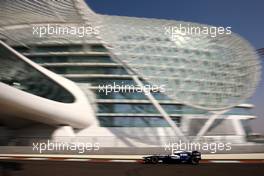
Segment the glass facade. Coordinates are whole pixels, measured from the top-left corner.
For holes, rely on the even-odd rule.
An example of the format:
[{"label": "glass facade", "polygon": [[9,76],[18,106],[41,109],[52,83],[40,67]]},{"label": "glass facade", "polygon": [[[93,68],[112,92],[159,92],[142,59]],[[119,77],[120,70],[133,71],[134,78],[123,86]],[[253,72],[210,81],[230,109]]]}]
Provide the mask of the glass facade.
[{"label": "glass facade", "polygon": [[61,74],[103,74],[120,75],[127,74],[127,73],[123,68],[109,67],[108,68],[102,67],[96,67],[78,66],[68,66],[66,67],[46,67],[50,70],[56,73]]},{"label": "glass facade", "polygon": [[[14,47],[16,49],[24,54],[33,61],[58,74],[60,74],[77,83],[77,85],[90,88],[96,95],[98,107],[97,116],[100,122],[101,126],[110,127],[169,127],[168,123],[163,118],[144,93],[140,92],[112,92],[106,93],[100,90],[100,86],[112,85],[136,85],[132,78],[123,67],[108,56],[106,49],[100,45],[86,45],[82,46],[78,45],[58,46],[43,46],[32,47],[29,49],[22,47]],[[172,118],[175,123],[180,126],[182,116],[187,115],[208,115],[207,111],[186,106],[173,101],[166,95],[159,92],[152,92],[153,96],[158,100],[164,109]],[[250,115],[249,108],[244,108],[236,107],[225,114],[228,115]],[[68,99],[66,95],[64,99]]]},{"label": "glass facade", "polygon": [[[152,117],[154,116],[148,117],[139,117],[131,116],[133,117],[128,116],[112,117],[104,116],[100,116],[98,117],[100,121],[102,126],[109,127],[169,127],[169,124],[161,117]],[[172,120],[177,124],[179,124],[179,117],[172,117]]]},{"label": "glass facade", "polygon": [[[210,128],[209,127],[207,134],[206,132],[206,136],[213,136],[217,135],[221,136],[226,135],[236,135],[236,132],[232,122],[232,120],[228,119],[216,119]],[[192,119],[190,123],[188,131],[188,135],[193,136],[195,136],[200,130],[203,125],[206,121],[206,119]]]},{"label": "glass facade", "polygon": [[66,55],[57,55],[53,56],[52,54],[48,54],[44,55],[45,54],[39,55],[36,54],[36,52],[34,56],[30,55],[30,57],[32,60],[33,61],[40,64],[47,63],[113,63],[113,62],[109,56],[93,56],[85,54],[84,56],[82,55],[70,55],[72,54]]},{"label": "glass facade", "polygon": [[74,102],[74,98],[72,94],[56,83],[43,74],[32,67],[32,66],[18,58],[18,56],[10,50],[4,46],[0,44],[0,82],[2,82],[9,85],[21,90],[41,97],[60,102],[66,103],[70,103]]}]

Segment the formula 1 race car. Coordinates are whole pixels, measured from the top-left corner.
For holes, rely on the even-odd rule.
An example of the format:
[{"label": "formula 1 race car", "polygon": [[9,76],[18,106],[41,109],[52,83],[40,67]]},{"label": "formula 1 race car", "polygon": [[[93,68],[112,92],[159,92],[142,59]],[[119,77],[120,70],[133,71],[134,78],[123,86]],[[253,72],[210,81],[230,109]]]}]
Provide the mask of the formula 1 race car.
[{"label": "formula 1 race car", "polygon": [[199,162],[201,159],[201,153],[197,151],[178,151],[170,155],[155,155],[143,157],[144,164],[145,163],[150,163],[154,164],[161,163],[182,163],[195,164],[193,165],[199,164]]}]

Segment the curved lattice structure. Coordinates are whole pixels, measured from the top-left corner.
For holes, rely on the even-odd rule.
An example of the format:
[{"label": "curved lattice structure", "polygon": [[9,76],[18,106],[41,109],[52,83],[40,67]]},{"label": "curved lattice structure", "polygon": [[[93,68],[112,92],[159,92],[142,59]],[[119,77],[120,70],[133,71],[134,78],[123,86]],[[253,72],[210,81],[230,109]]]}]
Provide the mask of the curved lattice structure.
[{"label": "curved lattice structure", "polygon": [[173,99],[189,105],[210,110],[216,110],[223,109],[234,106],[252,95],[258,82],[260,74],[260,68],[258,58],[254,50],[250,44],[236,34],[223,34],[213,37],[209,35],[201,34],[187,34],[179,31],[172,36],[165,33],[166,29],[180,25],[187,28],[191,26],[195,28],[211,27],[205,25],[167,20],[145,19],[125,17],[101,16],[101,35],[102,39],[118,60],[130,68],[153,85],[165,85],[166,89],[164,93]]},{"label": "curved lattice structure", "polygon": [[[166,89],[165,94],[171,98],[183,103],[197,107],[212,110],[225,109],[236,105],[252,95],[259,79],[260,71],[260,65],[255,52],[248,42],[235,34],[230,35],[224,34],[213,37],[209,35],[186,35],[180,32],[174,34],[173,38],[166,33],[166,29],[172,26],[195,27],[211,27],[206,25],[168,20],[163,20],[110,16],[100,15],[96,14],[80,0],[50,1],[42,0],[34,2],[28,1],[9,1],[5,0],[1,6],[0,16],[4,18],[0,23],[3,35],[13,36],[15,40],[25,43],[36,42],[38,43],[51,41],[64,42],[81,42],[95,40],[99,38],[115,57],[117,61],[125,65],[135,73],[153,85],[164,85]],[[32,25],[40,24],[53,23],[63,26],[68,24],[73,26],[90,25],[100,27],[100,34],[96,36],[92,35],[82,38],[71,35],[59,36],[50,36],[42,38],[32,35]],[[17,18],[17,12],[22,14]],[[19,35],[20,31],[24,35]]]},{"label": "curved lattice structure", "polygon": [[[73,0],[54,1],[40,0],[35,1],[23,0],[24,1],[16,0],[12,1],[8,0],[2,0],[0,7],[0,18],[5,20],[0,20],[0,39],[8,37],[10,39],[9,44],[25,44],[27,45],[51,43],[83,43],[86,41],[92,42],[93,41],[97,41],[93,35],[87,35],[84,37],[80,37],[77,35],[58,35],[54,34],[52,35],[39,37],[39,35],[34,35],[33,32],[34,32],[33,27],[42,26],[46,24],[55,25],[59,27],[71,26],[72,27],[80,27],[84,26],[84,20],[81,14],[83,12],[79,10],[78,6],[80,6],[79,1]],[[89,10],[84,12],[90,17],[93,17],[93,12]]]},{"label": "curved lattice structure", "polygon": [[[120,65],[125,66],[129,73],[141,79],[143,83],[147,83],[156,86],[165,85],[165,90],[164,94],[174,101],[183,104],[207,110],[222,110],[230,108],[237,105],[252,95],[258,83],[260,75],[260,65],[257,54],[250,44],[238,35],[234,34],[223,34],[213,37],[209,35],[185,34],[179,31],[171,35],[166,32],[168,28],[181,25],[184,27],[212,27],[207,25],[177,21],[100,15],[95,13],[87,6],[83,0],[69,0],[57,1],[39,0],[35,1],[25,0],[2,0],[0,7],[0,18],[5,20],[0,20],[0,39],[2,39],[12,46],[23,46],[27,47],[45,44],[76,44],[99,43],[108,49],[110,56]],[[55,25],[61,27],[69,26],[74,27],[90,26],[99,28],[99,34],[85,35],[83,38],[76,35],[46,35],[41,37],[37,35],[33,35],[33,28],[37,26],[42,26],[48,24]],[[166,117],[166,112],[161,114]],[[0,79],[6,81],[6,77]],[[22,78],[26,80],[30,78],[26,77]],[[171,124],[176,124],[170,120]]]},{"label": "curved lattice structure", "polygon": [[1,20],[0,25],[1,27],[5,27],[13,25],[29,25],[34,24],[55,23],[80,23],[83,21],[76,7],[75,1],[73,0],[54,1],[40,0],[33,1],[27,0],[19,1],[21,0],[3,0],[0,7],[1,11],[1,18],[6,20]]}]

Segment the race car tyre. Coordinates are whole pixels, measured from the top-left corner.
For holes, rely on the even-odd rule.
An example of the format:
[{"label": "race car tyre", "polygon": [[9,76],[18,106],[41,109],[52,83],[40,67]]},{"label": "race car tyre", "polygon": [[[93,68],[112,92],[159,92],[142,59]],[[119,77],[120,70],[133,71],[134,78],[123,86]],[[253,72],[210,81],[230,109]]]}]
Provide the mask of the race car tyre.
[{"label": "race car tyre", "polygon": [[159,157],[153,157],[152,156],[151,161],[153,164],[157,164],[159,159],[157,158]]},{"label": "race car tyre", "polygon": [[190,163],[194,165],[198,165],[199,164],[199,160],[195,158],[191,158],[191,159]]}]

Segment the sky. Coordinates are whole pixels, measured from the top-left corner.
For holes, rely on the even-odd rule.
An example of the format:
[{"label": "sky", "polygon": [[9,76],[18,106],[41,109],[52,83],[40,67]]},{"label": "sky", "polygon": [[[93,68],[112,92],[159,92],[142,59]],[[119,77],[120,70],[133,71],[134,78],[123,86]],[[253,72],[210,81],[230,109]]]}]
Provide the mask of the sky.
[{"label": "sky", "polygon": [[[169,19],[181,21],[186,21],[225,27],[230,26],[232,27],[232,32],[238,33],[240,35],[250,42],[256,49],[260,48],[264,48],[264,0],[249,0],[237,1],[223,0],[219,1],[205,0],[86,0],[89,6],[96,12],[102,14],[138,17],[165,19]],[[264,75],[263,71],[264,65],[264,58],[261,59],[262,67],[262,80],[257,88],[256,92],[250,100],[255,106],[253,112],[258,118],[252,121],[251,123],[253,131],[264,134]]]}]

